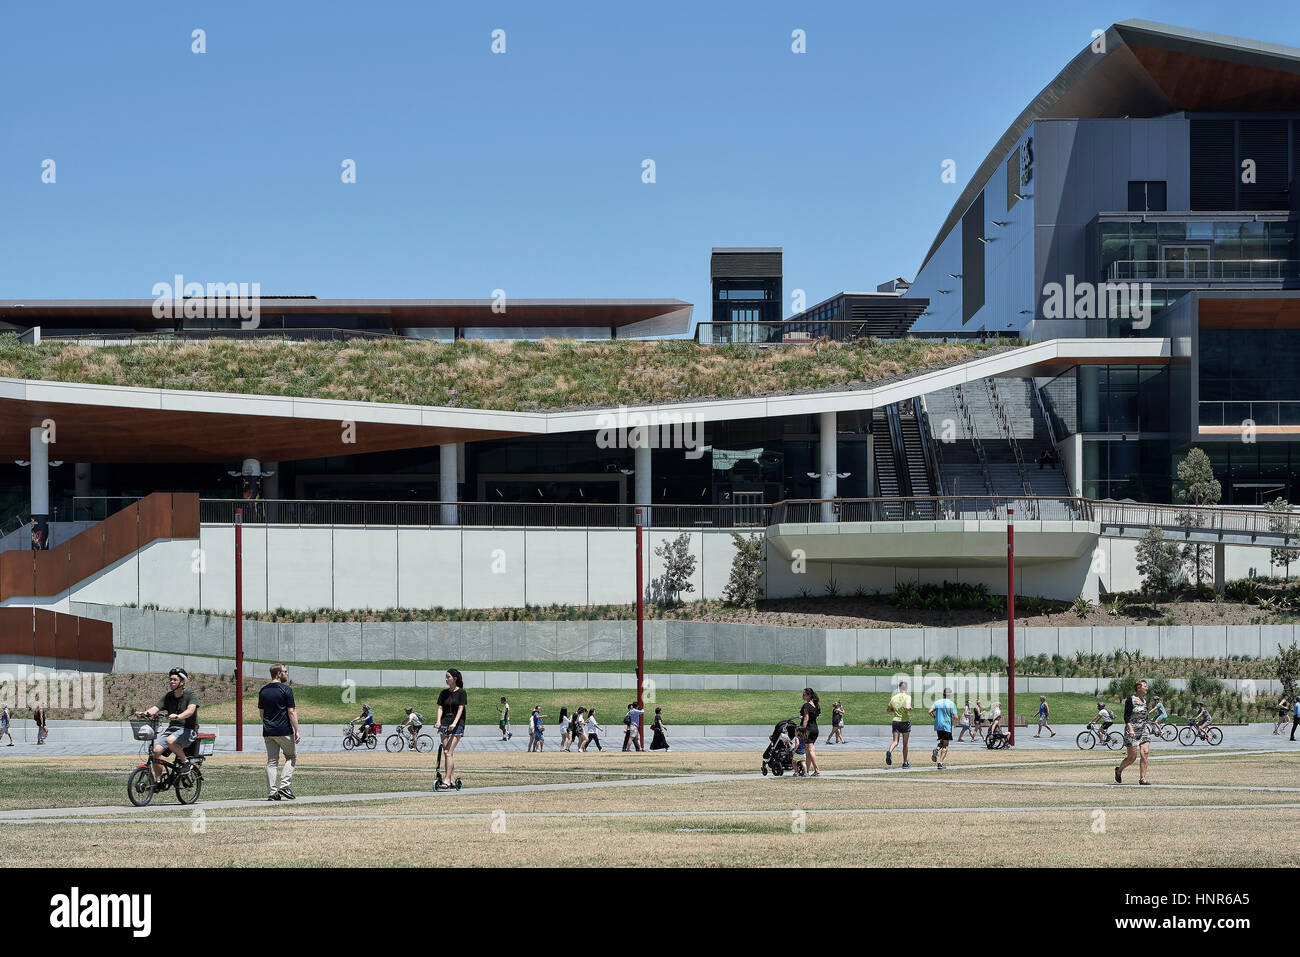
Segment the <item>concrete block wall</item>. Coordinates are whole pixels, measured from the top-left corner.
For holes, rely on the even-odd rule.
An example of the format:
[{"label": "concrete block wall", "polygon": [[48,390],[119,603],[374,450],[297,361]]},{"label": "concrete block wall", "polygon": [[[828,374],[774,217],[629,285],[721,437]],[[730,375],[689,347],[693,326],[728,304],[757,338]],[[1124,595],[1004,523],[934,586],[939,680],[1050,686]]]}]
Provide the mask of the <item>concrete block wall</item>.
[{"label": "concrete block wall", "polygon": [[[634,659],[636,638],[634,621],[280,623],[245,621],[244,654],[248,660],[296,662],[364,661],[583,661]],[[1006,657],[1004,628],[919,628],[823,629],[654,619],[644,623],[644,646],[647,659],[773,664],[800,666],[845,665],[885,660],[910,662],[957,658]],[[1296,625],[1252,626],[1027,627],[1017,631],[1017,657],[1138,652],[1145,658],[1190,657],[1270,657],[1300,636]],[[112,622],[117,648],[166,657],[234,658],[234,619],[72,602],[72,613]]]}]

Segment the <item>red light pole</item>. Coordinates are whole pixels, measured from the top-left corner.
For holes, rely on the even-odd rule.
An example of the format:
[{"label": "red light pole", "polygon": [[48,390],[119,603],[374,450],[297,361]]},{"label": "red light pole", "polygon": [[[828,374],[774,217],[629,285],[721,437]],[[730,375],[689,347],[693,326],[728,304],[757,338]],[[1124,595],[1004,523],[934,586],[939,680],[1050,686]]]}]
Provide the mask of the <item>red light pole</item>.
[{"label": "red light pole", "polygon": [[242,753],[243,725],[242,688],[242,660],[243,656],[242,623],[242,509],[236,509],[234,522],[235,542],[235,645],[235,729],[236,751]]},{"label": "red light pole", "polygon": [[[638,710],[644,710],[643,696],[644,674],[643,623],[644,619],[643,596],[643,510],[639,507],[635,511],[636,557],[636,612],[637,616],[636,635],[636,647],[637,663],[636,682],[637,694],[636,698]],[[644,715],[638,726],[638,744],[644,749]]]},{"label": "red light pole", "polygon": [[1014,536],[1013,525],[1014,508],[1008,505],[1007,546],[1007,563],[1008,585],[1007,592],[1008,626],[1007,638],[1008,644],[1009,692],[1009,715],[1008,726],[1010,746],[1015,747],[1015,724],[1014,659],[1015,655],[1014,632],[1015,619],[1014,610],[1015,589],[1014,584]]}]

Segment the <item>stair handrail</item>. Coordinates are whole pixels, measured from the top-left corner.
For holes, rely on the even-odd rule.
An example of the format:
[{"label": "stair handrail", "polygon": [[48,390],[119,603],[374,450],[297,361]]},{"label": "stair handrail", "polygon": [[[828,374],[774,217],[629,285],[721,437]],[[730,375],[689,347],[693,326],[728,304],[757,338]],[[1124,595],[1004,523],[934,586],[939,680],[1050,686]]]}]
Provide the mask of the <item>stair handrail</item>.
[{"label": "stair handrail", "polygon": [[985,483],[987,495],[993,496],[993,487],[988,467],[987,458],[983,445],[974,426],[973,418],[966,399],[962,385],[958,383],[953,388],[958,401],[958,410],[967,428],[969,437],[976,452],[977,457]]},{"label": "stair handrail", "polygon": [[939,442],[935,442],[931,431],[929,416],[924,395],[913,398],[913,407],[922,441],[923,451],[926,457],[927,475],[933,494],[941,495],[943,490],[941,482],[942,470],[942,454]]},{"label": "stair handrail", "polygon": [[[1021,481],[1022,490],[1026,496],[1032,500],[1031,488],[1028,479],[1023,455],[1011,424],[1005,405],[997,388],[996,379],[991,378],[983,380],[991,393],[1004,432],[1013,453]],[[1036,507],[1031,504],[1030,511],[1037,512]]]},{"label": "stair handrail", "polygon": [[1059,441],[1056,435],[1051,415],[1049,415],[1039,388],[1030,381],[1037,408],[1044,421],[1053,452],[1051,468],[1060,470],[1062,477],[1065,482],[1067,490],[1073,493],[1058,456]]},{"label": "stair handrail", "polygon": [[913,497],[913,491],[911,487],[911,478],[907,460],[906,448],[902,433],[901,417],[897,403],[889,403],[885,408],[891,446],[893,453],[895,473],[902,497]]}]

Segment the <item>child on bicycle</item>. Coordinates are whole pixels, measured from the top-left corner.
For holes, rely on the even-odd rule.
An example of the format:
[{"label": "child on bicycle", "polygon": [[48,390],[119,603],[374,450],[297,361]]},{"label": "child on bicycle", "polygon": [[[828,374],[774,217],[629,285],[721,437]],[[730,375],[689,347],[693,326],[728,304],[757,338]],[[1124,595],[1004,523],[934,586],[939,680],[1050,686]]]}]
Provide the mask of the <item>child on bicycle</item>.
[{"label": "child on bicycle", "polygon": [[1100,740],[1104,743],[1107,739],[1107,733],[1115,720],[1115,715],[1105,706],[1104,702],[1097,702],[1098,711],[1092,720],[1092,724],[1101,724],[1098,733]]},{"label": "child on bicycle", "polygon": [[1168,720],[1169,715],[1162,702],[1160,696],[1153,696],[1150,716],[1148,720],[1153,725],[1157,732],[1159,732],[1164,722]]},{"label": "child on bicycle", "polygon": [[423,720],[422,715],[411,707],[405,707],[406,719],[399,727],[399,731],[409,729],[413,751],[419,749],[415,746],[418,740],[419,732],[423,725]]},{"label": "child on bicycle", "polygon": [[1197,701],[1195,705],[1196,710],[1189,720],[1189,724],[1195,727],[1198,735],[1202,738],[1206,738],[1206,730],[1212,722],[1212,716],[1205,706],[1203,701]]}]

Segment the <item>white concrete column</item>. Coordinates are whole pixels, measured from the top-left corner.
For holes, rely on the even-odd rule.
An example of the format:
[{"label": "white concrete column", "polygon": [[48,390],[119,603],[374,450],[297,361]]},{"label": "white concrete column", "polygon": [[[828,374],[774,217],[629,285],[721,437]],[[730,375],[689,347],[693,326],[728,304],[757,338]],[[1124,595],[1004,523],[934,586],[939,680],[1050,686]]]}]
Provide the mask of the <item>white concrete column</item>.
[{"label": "white concrete column", "polygon": [[457,491],[458,465],[458,447],[456,443],[440,445],[439,498],[444,503],[441,507],[440,525],[457,525],[457,507],[454,503],[458,500]]},{"label": "white concrete column", "polygon": [[879,488],[876,472],[874,447],[875,437],[874,433],[868,433],[866,438],[867,462],[867,496],[874,498],[879,496]]},{"label": "white concrete column", "polygon": [[642,429],[639,442],[634,449],[634,494],[635,504],[643,507],[643,525],[649,527],[651,523],[650,516],[650,507],[652,496],[652,480],[651,453],[648,432]]},{"label": "white concrete column", "polygon": [[[822,412],[820,416],[820,490],[819,497],[823,499],[834,499],[837,495],[837,414],[833,412]],[[821,506],[821,522],[834,522],[832,502],[823,502]]]},{"label": "white concrete column", "polygon": [[[42,427],[30,428],[30,510],[32,522],[33,549],[49,548],[49,445],[44,439],[45,431]],[[38,545],[38,539],[42,544]]]}]

